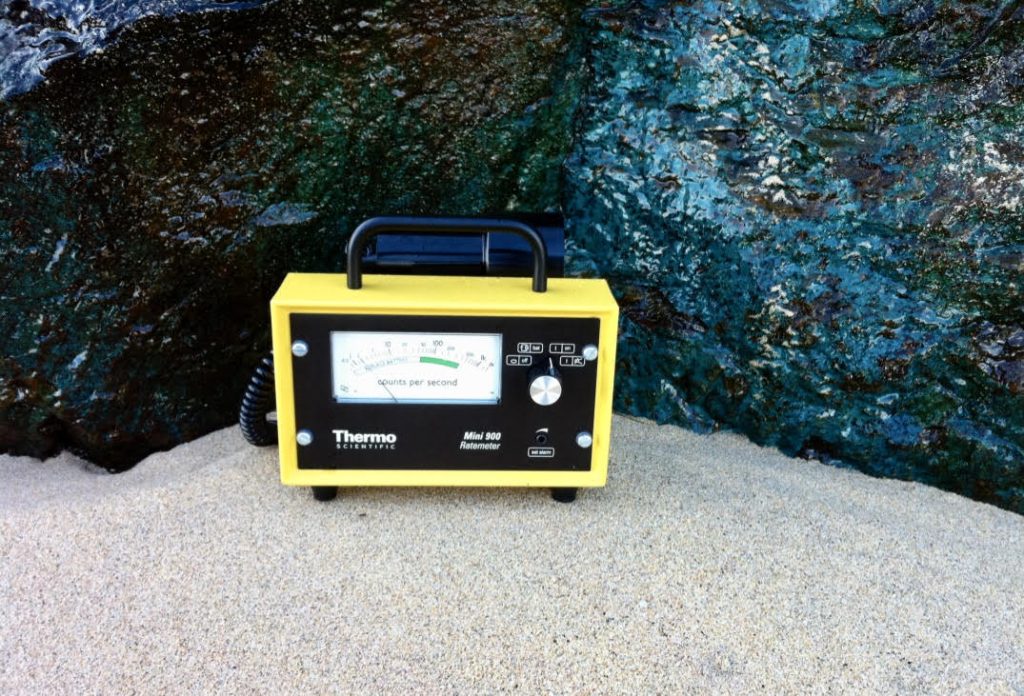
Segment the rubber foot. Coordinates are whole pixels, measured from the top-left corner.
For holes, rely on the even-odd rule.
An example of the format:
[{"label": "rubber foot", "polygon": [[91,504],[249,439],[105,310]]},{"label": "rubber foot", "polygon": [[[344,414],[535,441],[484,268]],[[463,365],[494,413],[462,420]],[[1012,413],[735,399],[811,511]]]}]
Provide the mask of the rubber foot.
[{"label": "rubber foot", "polygon": [[313,496],[317,501],[324,502],[331,501],[337,496],[338,488],[335,486],[313,486],[312,489]]},{"label": "rubber foot", "polygon": [[575,501],[577,496],[577,488],[552,488],[552,498],[556,501],[562,503],[571,503]]}]

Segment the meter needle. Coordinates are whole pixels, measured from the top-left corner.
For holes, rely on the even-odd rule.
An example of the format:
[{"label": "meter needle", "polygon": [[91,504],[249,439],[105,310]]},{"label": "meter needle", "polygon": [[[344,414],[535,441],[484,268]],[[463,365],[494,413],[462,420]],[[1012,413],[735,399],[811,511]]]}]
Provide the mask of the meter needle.
[{"label": "meter needle", "polygon": [[381,387],[382,386],[392,399],[395,403],[398,403],[398,400],[388,387],[382,383]]}]

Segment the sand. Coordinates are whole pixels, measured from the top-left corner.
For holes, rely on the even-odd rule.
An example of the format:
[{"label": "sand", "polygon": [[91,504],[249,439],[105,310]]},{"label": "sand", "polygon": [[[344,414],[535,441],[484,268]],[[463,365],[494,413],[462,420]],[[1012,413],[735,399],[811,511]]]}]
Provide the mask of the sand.
[{"label": "sand", "polygon": [[785,456],[728,434],[705,436],[617,416],[609,486],[584,492],[574,505],[555,504],[542,489],[350,489],[327,505],[277,482],[276,448],[253,449],[231,428],[149,458],[127,474],[107,476],[67,454],[44,463],[22,458],[0,457],[0,693],[337,693],[740,693],[745,692],[1024,693],[1024,517],[921,485],[883,480]]}]

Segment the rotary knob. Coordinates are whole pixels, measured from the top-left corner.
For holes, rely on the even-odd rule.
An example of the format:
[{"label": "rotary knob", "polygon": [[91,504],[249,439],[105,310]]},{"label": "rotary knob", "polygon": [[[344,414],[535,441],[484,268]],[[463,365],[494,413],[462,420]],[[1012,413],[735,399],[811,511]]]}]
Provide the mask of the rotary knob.
[{"label": "rotary knob", "polygon": [[530,377],[529,391],[530,397],[536,404],[543,406],[549,406],[557,402],[562,394],[561,376],[554,366],[553,360],[549,358],[548,366],[531,372]]}]

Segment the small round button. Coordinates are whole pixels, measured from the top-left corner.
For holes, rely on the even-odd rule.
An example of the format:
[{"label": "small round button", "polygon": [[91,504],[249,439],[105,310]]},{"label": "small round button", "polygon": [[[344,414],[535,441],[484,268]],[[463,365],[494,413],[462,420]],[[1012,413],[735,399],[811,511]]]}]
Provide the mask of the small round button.
[{"label": "small round button", "polygon": [[553,404],[558,401],[562,393],[562,388],[560,379],[552,375],[545,374],[535,378],[531,381],[529,391],[531,399],[539,405],[548,406]]},{"label": "small round button", "polygon": [[313,439],[313,435],[311,431],[303,429],[299,431],[296,435],[296,440],[298,444],[302,446],[306,446],[312,443]]},{"label": "small round button", "polygon": [[581,432],[576,435],[576,443],[579,447],[584,448],[590,448],[593,443],[593,439],[591,433],[584,431]]},{"label": "small round button", "polygon": [[586,344],[582,349],[582,355],[587,361],[591,361],[595,360],[598,356],[598,349],[596,345],[592,344]]}]

